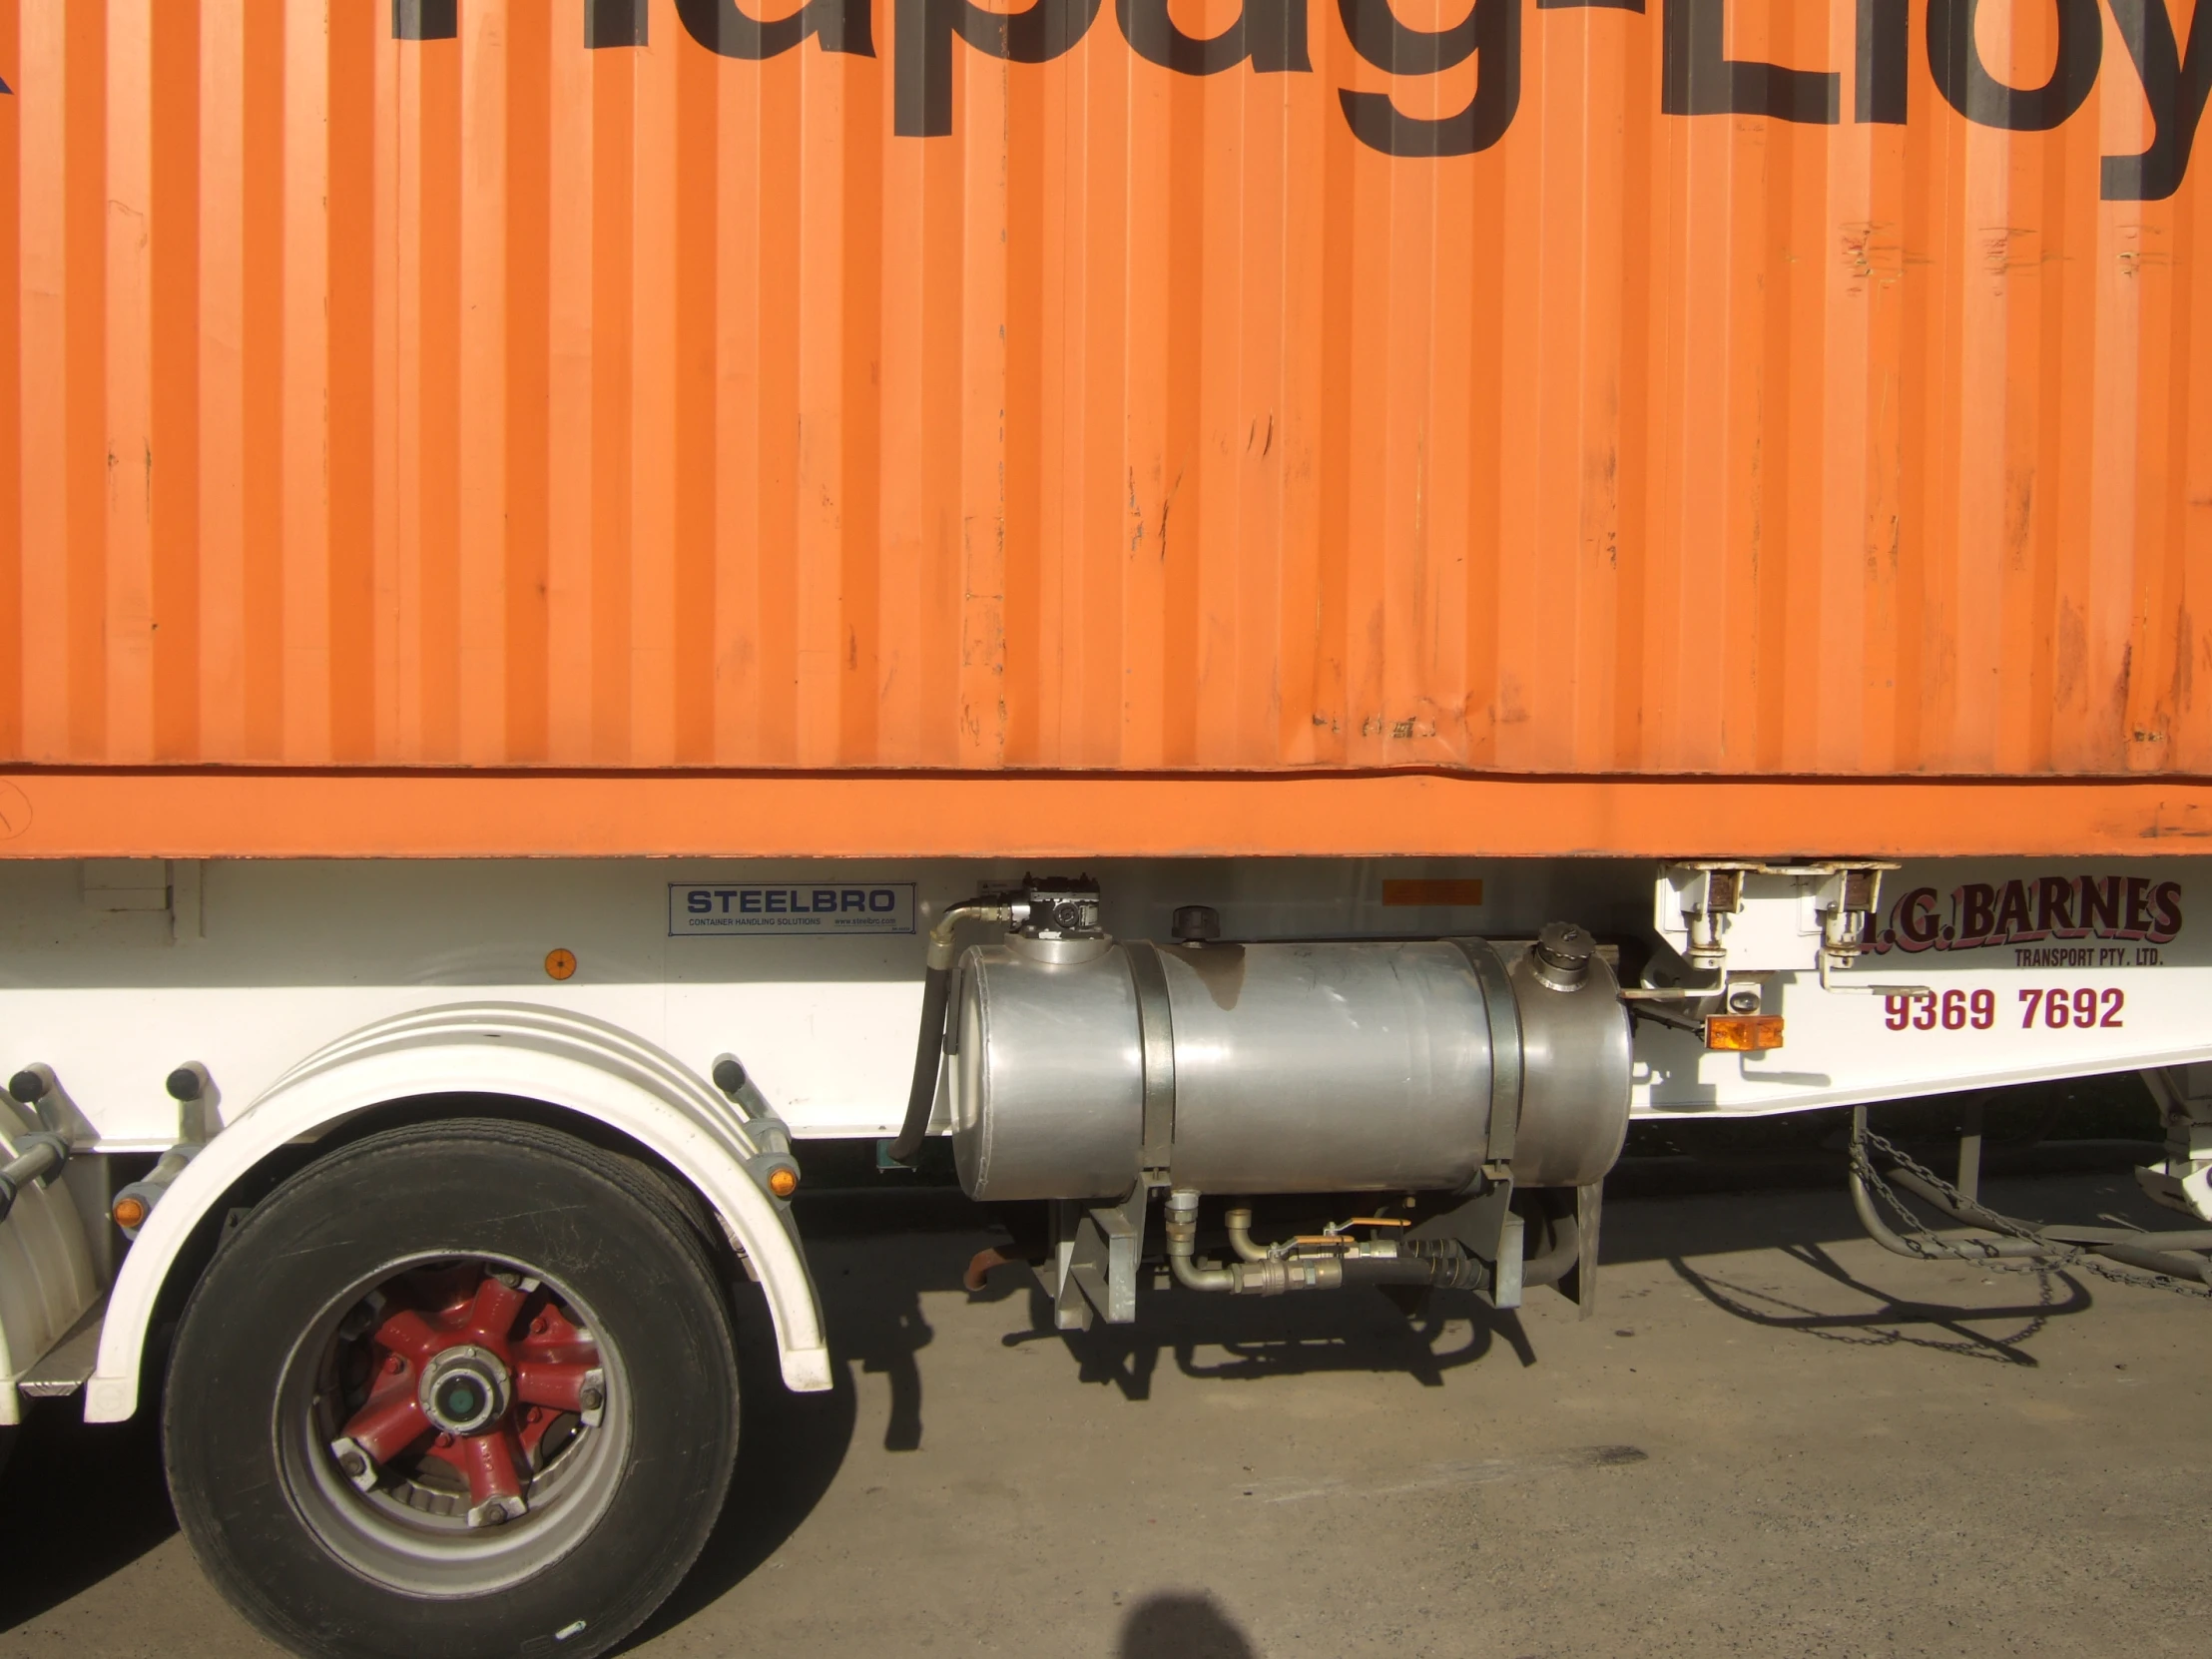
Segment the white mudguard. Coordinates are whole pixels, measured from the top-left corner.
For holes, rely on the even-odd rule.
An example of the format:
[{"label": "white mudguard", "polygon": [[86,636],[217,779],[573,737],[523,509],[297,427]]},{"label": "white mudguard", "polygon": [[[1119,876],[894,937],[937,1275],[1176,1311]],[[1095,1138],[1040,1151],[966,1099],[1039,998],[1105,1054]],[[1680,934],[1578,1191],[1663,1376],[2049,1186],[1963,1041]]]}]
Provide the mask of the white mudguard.
[{"label": "white mudguard", "polygon": [[139,1405],[143,1347],[157,1299],[178,1255],[197,1227],[238,1181],[284,1144],[317,1136],[364,1110],[404,1100],[450,1095],[498,1096],[541,1103],[605,1123],[659,1155],[697,1187],[759,1276],[773,1315],[785,1383],[796,1390],[821,1391],[832,1385],[820,1311],[791,1214],[754,1173],[770,1150],[766,1129],[675,1059],[615,1026],[587,1017],[529,1004],[476,1003],[432,1008],[373,1024],[331,1044],[286,1074],[210,1142],[163,1197],[117,1274],[85,1409],[88,1421],[122,1421]]}]

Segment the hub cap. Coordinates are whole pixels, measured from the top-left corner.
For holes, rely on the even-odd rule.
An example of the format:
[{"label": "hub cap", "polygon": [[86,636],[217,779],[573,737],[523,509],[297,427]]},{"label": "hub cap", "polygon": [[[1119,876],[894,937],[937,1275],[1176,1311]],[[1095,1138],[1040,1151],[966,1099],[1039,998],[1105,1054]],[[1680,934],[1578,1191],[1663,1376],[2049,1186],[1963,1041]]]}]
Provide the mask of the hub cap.
[{"label": "hub cap", "polygon": [[448,1259],[389,1268],[330,1310],[319,1342],[309,1333],[287,1371],[284,1411],[300,1431],[280,1435],[297,1507],[327,1546],[361,1571],[417,1593],[474,1593],[537,1570],[588,1532],[613,1495],[629,1425],[624,1401],[609,1380],[619,1369],[576,1300],[518,1264]]},{"label": "hub cap", "polygon": [[468,1344],[458,1344],[438,1352],[422,1370],[416,1396],[427,1420],[438,1431],[464,1437],[483,1431],[506,1413],[509,1404],[510,1379],[506,1367],[494,1352]]}]

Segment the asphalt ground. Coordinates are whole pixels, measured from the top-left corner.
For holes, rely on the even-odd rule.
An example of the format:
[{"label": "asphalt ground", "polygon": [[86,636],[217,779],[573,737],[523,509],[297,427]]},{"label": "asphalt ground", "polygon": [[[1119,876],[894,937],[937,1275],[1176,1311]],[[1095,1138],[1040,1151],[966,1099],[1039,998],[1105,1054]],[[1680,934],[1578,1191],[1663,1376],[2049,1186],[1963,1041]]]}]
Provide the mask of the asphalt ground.
[{"label": "asphalt ground", "polygon": [[[996,1237],[945,1195],[879,1196],[822,1208],[812,1250],[840,1364],[833,1393],[799,1398],[777,1388],[756,1314],[748,1333],[745,1444],[730,1506],[697,1571],[627,1652],[653,1656],[989,1654],[1171,1659],[1343,1656],[2204,1654],[2212,1651],[2211,1303],[2143,1284],[1901,1260],[1864,1239],[1837,1187],[1716,1191],[1711,1161],[1642,1159],[1608,1202],[1596,1318],[1544,1290],[1514,1315],[1448,1296],[1411,1318],[1376,1292],[1235,1302],[1147,1290],[1136,1326],[1058,1336],[1024,1270],[1003,1267],[980,1298],[959,1288],[967,1260]],[[269,1652],[211,1591],[174,1526],[148,1429],[74,1422],[70,1403],[41,1405],[0,1481],[0,1654],[194,1657]],[[2048,1149],[1984,1196],[2042,1220],[2167,1222],[2110,1152]]]}]

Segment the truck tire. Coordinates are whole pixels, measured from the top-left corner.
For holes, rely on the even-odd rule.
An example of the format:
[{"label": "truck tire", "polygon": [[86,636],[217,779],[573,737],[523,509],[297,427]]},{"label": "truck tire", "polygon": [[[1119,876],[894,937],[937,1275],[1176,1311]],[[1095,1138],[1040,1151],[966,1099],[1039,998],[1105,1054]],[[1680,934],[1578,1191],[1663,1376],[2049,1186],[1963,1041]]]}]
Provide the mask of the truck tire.
[{"label": "truck tire", "polygon": [[469,1119],[368,1136],[298,1173],[253,1210],[224,1243],[186,1305],[171,1362],[163,1424],[165,1458],[177,1515],[215,1585],[265,1634],[300,1653],[358,1659],[600,1653],[629,1633],[674,1589],[699,1554],[727,1492],[738,1439],[738,1383],[729,1308],[720,1278],[697,1233],[646,1168],[528,1123]]}]

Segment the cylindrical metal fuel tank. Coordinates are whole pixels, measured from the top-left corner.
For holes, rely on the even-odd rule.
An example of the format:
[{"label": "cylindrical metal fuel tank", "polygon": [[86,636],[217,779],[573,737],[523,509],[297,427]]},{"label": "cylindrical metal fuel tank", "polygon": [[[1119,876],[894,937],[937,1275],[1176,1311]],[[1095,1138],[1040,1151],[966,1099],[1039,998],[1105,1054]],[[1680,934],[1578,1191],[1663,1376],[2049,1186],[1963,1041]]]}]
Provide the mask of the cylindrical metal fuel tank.
[{"label": "cylindrical metal fuel tank", "polygon": [[1491,1095],[1491,1052],[1484,996],[1466,955],[1452,942],[1223,945],[1160,949],[1173,1022],[1175,1063],[1175,1183],[1218,1194],[1325,1190],[1430,1189],[1464,1186],[1482,1163]]},{"label": "cylindrical metal fuel tank", "polygon": [[1458,1190],[1489,1160],[1509,1161],[1521,1185],[1579,1185],[1597,1179],[1616,1157],[1627,1121],[1629,1033],[1612,972],[1578,928],[1547,929],[1550,950],[1470,939],[1160,945],[1014,937],[964,956],[951,1047],[951,1101],[956,1161],[964,1187],[977,1199],[1098,1198],[1127,1193],[1145,1161],[1148,1097],[1174,1185],[1215,1193]]},{"label": "cylindrical metal fuel tank", "polygon": [[1097,1197],[1127,1192],[1133,1183],[1142,1131],[1143,1070],[1136,990],[1123,952],[1106,940],[1044,941],[1010,937],[1007,944],[968,950],[947,1041],[956,1162],[963,1187],[976,1198]]}]

